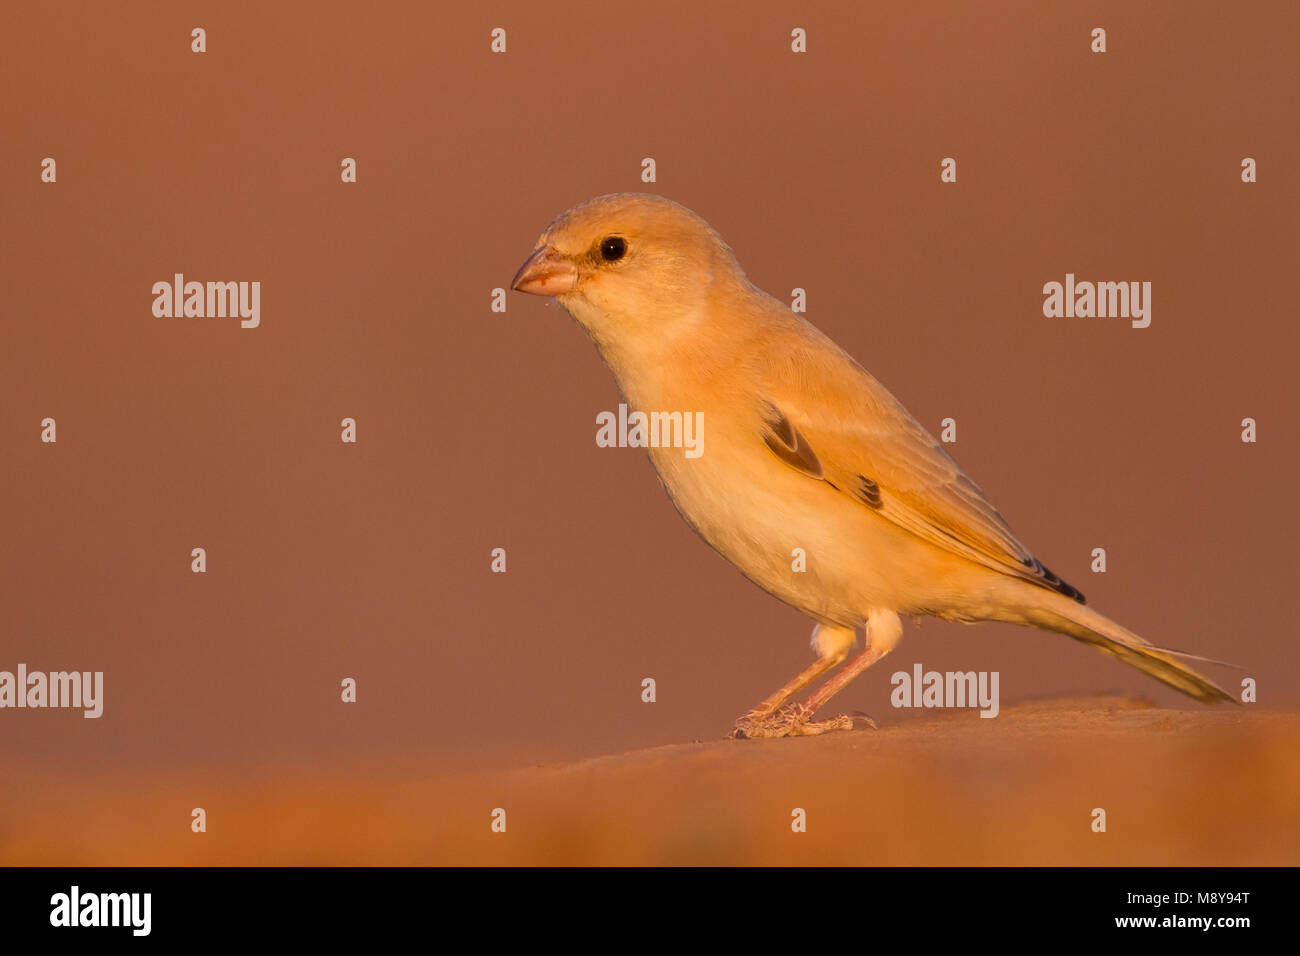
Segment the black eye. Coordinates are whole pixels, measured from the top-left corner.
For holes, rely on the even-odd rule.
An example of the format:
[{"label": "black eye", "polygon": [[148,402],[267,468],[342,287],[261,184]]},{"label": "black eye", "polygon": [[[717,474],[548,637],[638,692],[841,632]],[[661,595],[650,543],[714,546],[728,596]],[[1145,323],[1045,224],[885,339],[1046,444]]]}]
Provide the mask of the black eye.
[{"label": "black eye", "polygon": [[600,248],[600,252],[603,259],[611,262],[620,260],[625,255],[627,246],[626,240],[621,237],[614,236],[610,236],[601,241]]}]

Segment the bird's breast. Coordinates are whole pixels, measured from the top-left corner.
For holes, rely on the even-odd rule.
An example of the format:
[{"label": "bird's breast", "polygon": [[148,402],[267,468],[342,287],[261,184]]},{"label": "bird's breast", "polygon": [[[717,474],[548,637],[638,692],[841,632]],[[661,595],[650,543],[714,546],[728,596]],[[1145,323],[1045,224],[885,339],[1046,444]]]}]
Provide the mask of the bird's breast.
[{"label": "bird's breast", "polygon": [[749,411],[737,414],[741,401],[710,401],[706,395],[673,409],[695,424],[693,451],[673,444],[651,444],[648,455],[676,509],[701,537],[754,582],[787,603],[819,619],[845,624],[858,624],[864,613],[860,584],[862,526],[871,516],[826,484],[803,475],[777,459],[765,445]]}]

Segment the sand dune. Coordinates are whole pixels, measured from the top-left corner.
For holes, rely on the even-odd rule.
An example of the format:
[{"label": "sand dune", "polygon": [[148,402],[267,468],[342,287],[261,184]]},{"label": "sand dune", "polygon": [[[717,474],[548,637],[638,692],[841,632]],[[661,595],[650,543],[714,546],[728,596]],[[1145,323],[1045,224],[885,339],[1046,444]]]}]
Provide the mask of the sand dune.
[{"label": "sand dune", "polygon": [[[954,864],[1293,865],[1300,857],[1300,715],[1239,708],[1161,710],[1134,700],[1106,698],[1022,703],[987,721],[970,712],[943,713],[854,733],[778,741],[706,741],[553,765],[449,776],[424,768],[360,765],[345,772],[292,768],[230,780],[183,773],[114,783],[32,768],[16,768],[0,797],[0,862],[7,864]],[[189,833],[189,809],[202,801],[208,813],[208,833]],[[1091,830],[1093,808],[1106,811],[1106,833]],[[505,809],[506,832],[491,832],[491,814]],[[806,812],[807,832],[791,831],[796,807]]]}]

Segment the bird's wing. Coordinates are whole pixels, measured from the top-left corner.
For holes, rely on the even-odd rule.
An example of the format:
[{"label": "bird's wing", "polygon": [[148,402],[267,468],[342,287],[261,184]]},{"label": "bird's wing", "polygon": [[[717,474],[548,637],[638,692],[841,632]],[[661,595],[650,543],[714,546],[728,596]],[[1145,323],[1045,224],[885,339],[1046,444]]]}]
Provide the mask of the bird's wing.
[{"label": "bird's wing", "polygon": [[1082,594],[1055,576],[1017,539],[1008,524],[938,443],[884,387],[831,342],[787,341],[781,350],[760,360],[762,400],[757,430],[775,456],[811,477],[826,482],[884,518],[933,545],[994,570],[1050,588],[1082,602]]}]

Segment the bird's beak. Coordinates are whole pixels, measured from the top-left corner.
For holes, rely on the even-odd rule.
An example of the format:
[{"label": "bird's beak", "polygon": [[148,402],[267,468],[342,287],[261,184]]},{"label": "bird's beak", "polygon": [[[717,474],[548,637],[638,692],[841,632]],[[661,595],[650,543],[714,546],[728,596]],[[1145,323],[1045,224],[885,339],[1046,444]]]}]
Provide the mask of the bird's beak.
[{"label": "bird's beak", "polygon": [[512,283],[512,288],[518,291],[538,295],[553,296],[572,291],[578,282],[577,267],[569,259],[559,256],[550,246],[543,246],[534,251],[517,272]]}]

